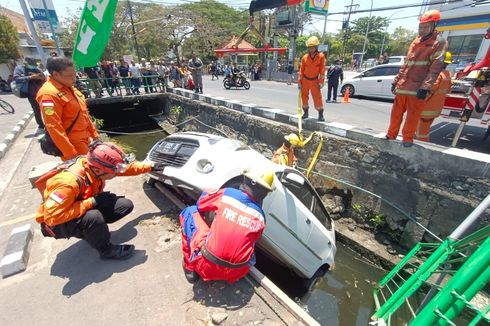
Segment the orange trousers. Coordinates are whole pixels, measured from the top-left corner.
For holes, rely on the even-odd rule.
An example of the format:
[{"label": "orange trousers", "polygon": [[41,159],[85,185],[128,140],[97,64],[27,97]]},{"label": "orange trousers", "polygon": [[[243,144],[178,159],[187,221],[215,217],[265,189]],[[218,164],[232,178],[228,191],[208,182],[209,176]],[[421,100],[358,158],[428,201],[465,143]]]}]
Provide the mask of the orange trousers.
[{"label": "orange trousers", "polygon": [[402,131],[403,142],[413,142],[414,136],[423,110],[425,106],[425,100],[418,99],[416,96],[408,95],[396,95],[391,114],[389,127],[387,133],[387,137],[390,139],[396,139],[400,129],[404,114],[407,112],[405,122]]},{"label": "orange trousers", "polygon": [[417,140],[422,141],[429,142],[430,140],[430,129],[432,124],[434,120],[434,118],[421,118],[419,122],[417,130],[416,135]]},{"label": "orange trousers", "polygon": [[303,108],[309,108],[309,92],[311,91],[314,103],[315,109],[318,111],[323,109],[323,101],[321,91],[319,84],[318,79],[312,80],[303,79],[301,85],[301,94],[302,98]]},{"label": "orange trousers", "polygon": [[74,157],[70,157],[64,156],[61,157],[62,161],[65,161],[73,158],[80,155],[85,155],[88,153],[89,149],[89,139],[70,139],[71,144],[74,146],[77,153]]}]

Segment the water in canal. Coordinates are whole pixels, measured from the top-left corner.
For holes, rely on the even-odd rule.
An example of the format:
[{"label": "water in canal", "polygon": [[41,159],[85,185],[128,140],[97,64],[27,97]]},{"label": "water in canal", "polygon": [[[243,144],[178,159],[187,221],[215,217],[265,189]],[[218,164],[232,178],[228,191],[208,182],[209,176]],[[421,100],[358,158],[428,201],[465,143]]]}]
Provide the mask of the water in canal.
[{"label": "water in canal", "polygon": [[[334,269],[326,274],[323,278],[310,293],[304,294],[294,284],[301,281],[296,278],[287,270],[271,262],[262,256],[258,255],[257,260],[257,267],[272,280],[292,298],[294,299],[318,321],[323,325],[335,326],[340,325],[359,326],[368,324],[369,319],[373,312],[374,304],[372,290],[372,283],[380,280],[386,273],[363,259],[360,255],[341,244],[337,242],[337,251]],[[138,160],[143,160],[151,147],[159,140],[167,135],[163,132],[151,132],[145,135],[139,134],[116,136],[110,138],[123,146],[132,150]]]}]

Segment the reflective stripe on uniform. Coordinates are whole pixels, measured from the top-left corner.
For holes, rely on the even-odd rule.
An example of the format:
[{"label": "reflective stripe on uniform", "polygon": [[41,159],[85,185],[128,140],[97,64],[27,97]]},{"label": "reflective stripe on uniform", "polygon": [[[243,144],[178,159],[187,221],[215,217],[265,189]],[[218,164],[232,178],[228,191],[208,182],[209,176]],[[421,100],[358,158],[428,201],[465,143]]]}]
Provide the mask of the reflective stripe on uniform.
[{"label": "reflective stripe on uniform", "polygon": [[415,91],[413,91],[401,89],[396,89],[396,94],[405,95],[415,95],[418,93]]},{"label": "reflective stripe on uniform", "polygon": [[407,66],[424,66],[432,64],[430,63],[432,62],[427,60],[417,61],[413,61],[410,60],[406,61]]},{"label": "reflective stripe on uniform", "polygon": [[433,94],[447,94],[451,91],[447,90],[443,89],[443,90],[440,89],[435,91],[434,90]]},{"label": "reflective stripe on uniform", "polygon": [[424,111],[420,114],[423,116],[436,116],[440,114],[440,110],[436,110],[438,111]]}]

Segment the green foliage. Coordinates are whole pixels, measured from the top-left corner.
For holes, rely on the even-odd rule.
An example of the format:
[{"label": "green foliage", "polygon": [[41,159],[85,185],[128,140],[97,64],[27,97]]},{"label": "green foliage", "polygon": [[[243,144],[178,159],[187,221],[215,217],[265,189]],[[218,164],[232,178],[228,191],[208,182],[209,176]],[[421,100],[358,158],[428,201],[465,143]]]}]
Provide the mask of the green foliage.
[{"label": "green foliage", "polygon": [[18,49],[18,44],[19,40],[17,31],[11,22],[6,16],[0,15],[0,63],[6,63],[12,60],[18,59],[20,56]]},{"label": "green foliage", "polygon": [[411,43],[414,39],[416,37],[417,33],[405,28],[400,26],[396,28],[392,35],[391,35],[387,44],[386,51],[391,55],[406,55],[406,54]]},{"label": "green foliage", "polygon": [[96,128],[97,129],[98,129],[102,128],[104,124],[104,120],[103,119],[99,119],[91,115],[90,114],[90,118],[92,122]]},{"label": "green foliage", "polygon": [[356,213],[361,220],[368,223],[373,226],[374,226],[375,229],[379,229],[386,225],[386,216],[383,214],[362,206],[362,205],[356,203],[352,205],[352,210]]}]

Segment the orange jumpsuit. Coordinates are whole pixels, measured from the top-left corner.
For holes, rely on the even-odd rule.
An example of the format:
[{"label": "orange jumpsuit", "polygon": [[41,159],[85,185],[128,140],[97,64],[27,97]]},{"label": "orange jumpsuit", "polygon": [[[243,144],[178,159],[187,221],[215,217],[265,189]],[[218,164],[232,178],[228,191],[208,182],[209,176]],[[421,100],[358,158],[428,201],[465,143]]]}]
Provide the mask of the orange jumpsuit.
[{"label": "orange jumpsuit", "polygon": [[417,91],[420,89],[430,90],[443,68],[444,55],[447,48],[447,42],[436,30],[433,35],[428,39],[423,41],[421,37],[417,36],[410,46],[406,59],[394,81],[396,88],[396,95],[391,114],[389,127],[387,133],[387,139],[396,139],[402,122],[404,113],[407,112],[406,120],[402,132],[403,142],[413,142],[413,140],[420,116],[426,101],[416,97]]},{"label": "orange jumpsuit", "polygon": [[301,65],[298,77],[298,85],[301,85],[301,92],[303,107],[305,111],[309,109],[309,95],[310,89],[312,95],[316,111],[323,110],[323,103],[320,85],[325,83],[325,68],[326,60],[324,54],[317,51],[313,56],[308,53],[303,56],[301,61]]},{"label": "orange jumpsuit", "polygon": [[272,162],[277,163],[275,164],[286,165],[292,167],[296,165],[297,158],[295,157],[294,152],[294,148],[292,145],[289,149],[284,143],[280,148],[275,151],[272,158]]},{"label": "orange jumpsuit", "polygon": [[421,113],[421,117],[418,126],[416,136],[417,140],[429,142],[430,138],[430,128],[435,118],[439,116],[443,108],[446,95],[451,91],[451,75],[449,71],[443,70],[439,75],[435,83],[431,89],[430,95],[422,112]]},{"label": "orange jumpsuit", "polygon": [[[92,122],[91,122],[83,94],[74,87],[69,88],[55,81],[53,78],[49,77],[47,82],[41,87],[37,94],[36,99],[39,104],[45,125],[47,131],[55,144],[62,153],[62,161],[74,158],[79,155],[84,155],[88,153],[88,146],[91,141],[99,136]],[[67,136],[66,130],[75,119],[79,111],[81,111],[79,116],[75,124]]]},{"label": "orange jumpsuit", "polygon": [[[91,198],[102,192],[105,185],[105,181],[98,178],[93,174],[88,165],[86,157],[80,157],[69,169],[70,171],[63,170],[51,178],[47,181],[43,196],[44,201],[39,207],[36,216],[37,223],[44,223],[50,227],[64,223],[82,216],[93,207]],[[133,162],[128,166],[127,171],[119,175],[128,176],[132,176],[148,172],[152,169],[150,164],[139,162]]]}]

